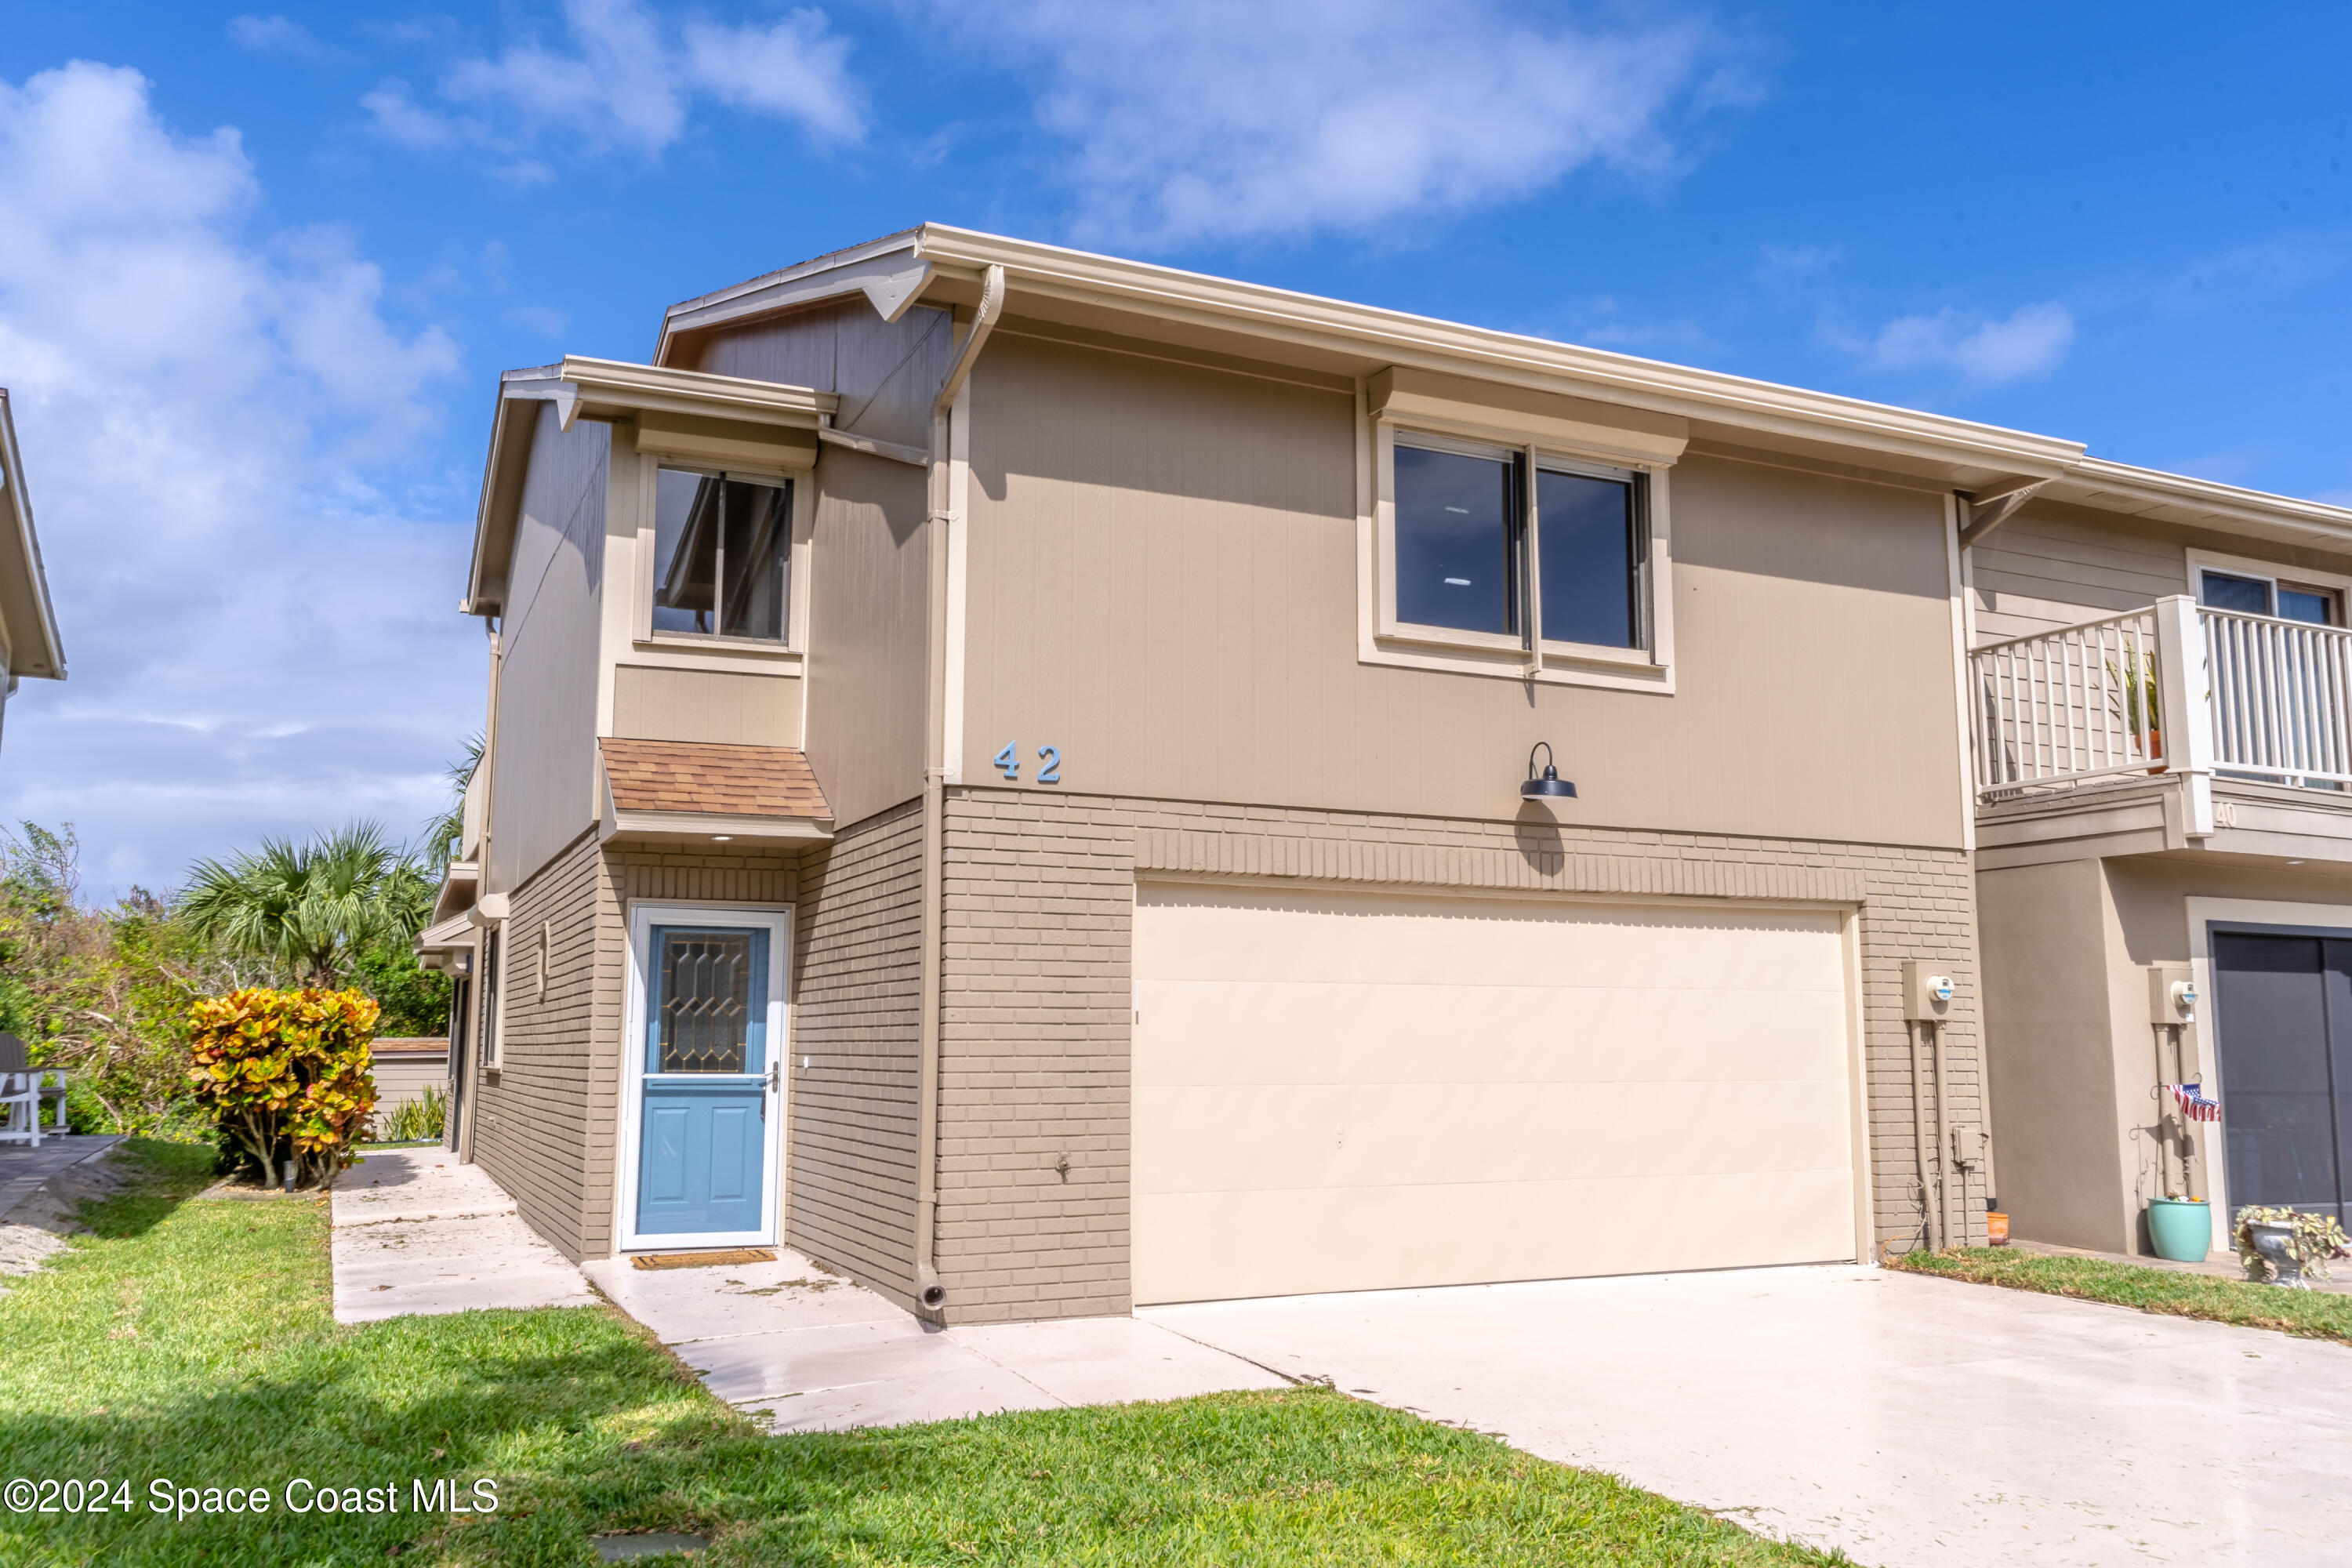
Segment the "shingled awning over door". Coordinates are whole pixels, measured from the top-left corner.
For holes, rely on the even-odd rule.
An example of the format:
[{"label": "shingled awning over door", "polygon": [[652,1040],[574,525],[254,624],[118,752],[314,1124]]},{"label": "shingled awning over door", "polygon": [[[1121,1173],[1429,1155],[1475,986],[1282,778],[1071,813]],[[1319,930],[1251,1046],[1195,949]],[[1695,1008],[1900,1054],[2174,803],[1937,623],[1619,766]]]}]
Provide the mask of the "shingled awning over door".
[{"label": "shingled awning over door", "polygon": [[830,837],[833,812],[803,752],[791,748],[608,738],[599,741],[607,788],[603,837],[772,838]]}]

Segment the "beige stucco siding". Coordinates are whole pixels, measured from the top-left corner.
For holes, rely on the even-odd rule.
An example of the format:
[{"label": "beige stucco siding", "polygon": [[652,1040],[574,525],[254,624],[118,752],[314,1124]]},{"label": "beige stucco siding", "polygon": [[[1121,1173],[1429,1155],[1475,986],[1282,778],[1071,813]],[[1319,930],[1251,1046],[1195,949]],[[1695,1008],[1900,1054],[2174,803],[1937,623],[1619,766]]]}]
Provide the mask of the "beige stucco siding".
[{"label": "beige stucco siding", "polygon": [[495,816],[488,889],[510,891],[523,883],[595,818],[594,766],[601,601],[611,427],[583,420],[567,432],[558,427],[553,404],[541,405],[521,505],[501,627],[502,658],[493,780]]},{"label": "beige stucco siding", "polygon": [[1705,456],[1687,457],[1670,475],[1676,693],[1672,696],[1561,687],[1359,663],[1354,408],[1349,396],[1274,379],[1014,334],[992,341],[974,374],[963,777],[982,782],[1001,746],[1017,742],[1031,779],[1038,745],[1059,747],[1065,787],[1102,793],[1486,817],[1508,816],[1529,746],[1549,740],[1581,792],[1572,820],[1627,826],[1959,846],[1963,805],[1950,693],[1951,610],[1943,501],[1932,493]]},{"label": "beige stucco siding", "polygon": [[801,744],[801,681],[799,676],[624,665],[614,669],[613,734],[617,737],[727,744],[797,747]]},{"label": "beige stucco siding", "polygon": [[[1341,888],[1437,889],[1597,894],[1648,904],[1709,899],[1857,909],[1871,1186],[1878,1239],[1906,1247],[1920,1235],[1908,1053],[1899,994],[1901,960],[1917,956],[1950,965],[1960,996],[1948,1031],[1955,1121],[1981,1123],[1969,871],[1959,850],[1554,826],[1532,811],[1522,822],[1444,819],[981,789],[951,791],[947,823],[939,1257],[956,1321],[1124,1312],[1129,1310],[1133,912],[1137,878],[1156,872],[1289,879]],[[1982,1236],[1982,1183],[1970,1176],[1963,1205],[1969,1236]]]},{"label": "beige stucco siding", "polygon": [[920,807],[909,805],[845,830],[833,843],[804,853],[796,910],[786,1224],[788,1237],[796,1249],[911,1303],[920,945]]},{"label": "beige stucco siding", "polygon": [[912,466],[829,447],[816,468],[818,494],[810,592],[807,752],[838,823],[856,823],[915,796],[921,790],[929,599],[925,472]]},{"label": "beige stucco siding", "polygon": [[[1983,870],[1979,877],[1999,1194],[2021,1238],[2137,1253],[2149,1250],[2142,1216],[2147,1199],[2160,1190],[2155,1128],[2165,1105],[2152,1096],[2158,1065],[2148,1014],[2146,965],[2205,957],[2189,912],[2192,898],[2289,907],[2283,914],[2242,914],[2259,923],[2304,924],[2311,909],[2336,910],[2314,922],[2352,928],[2352,887],[2333,865],[2306,870],[2205,861],[2193,851]],[[2200,1158],[2197,1194],[2230,1205],[2217,1131],[2210,1125],[2194,1129]],[[2194,1029],[2208,1088],[2217,1088],[2227,1118],[2230,1087],[2213,1059],[2216,998],[2209,993]]]}]

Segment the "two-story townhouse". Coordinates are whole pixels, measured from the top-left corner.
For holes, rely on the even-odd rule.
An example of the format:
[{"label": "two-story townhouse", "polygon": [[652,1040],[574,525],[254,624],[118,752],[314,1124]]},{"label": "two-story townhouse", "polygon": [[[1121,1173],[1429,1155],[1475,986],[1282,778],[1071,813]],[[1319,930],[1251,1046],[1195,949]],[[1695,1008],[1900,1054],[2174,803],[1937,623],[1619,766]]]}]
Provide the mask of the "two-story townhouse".
[{"label": "two-story townhouse", "polygon": [[[1977,833],[2010,805],[1986,797],[1971,641],[2000,633],[1993,549],[2063,504],[2130,532],[2157,503],[2085,481],[2077,443],[929,225],[673,307],[650,365],[573,359],[502,379],[466,605],[489,626],[489,740],[427,952],[461,975],[454,1137],[573,1256],[782,1243],[954,1321],[1116,1311],[1152,1301],[1874,1257],[1882,1246],[1982,1237],[1990,1164],[1978,1020]],[[2141,475],[2218,531],[2293,505]]]},{"label": "two-story townhouse", "polygon": [[1968,689],[1977,731],[1978,856],[1990,1077],[2000,1194],[2027,1237],[2105,1250],[2148,1252],[2148,1201],[2183,1194],[2208,1200],[2216,1246],[2227,1248],[2225,1216],[2244,1204],[2283,1205],[2352,1217],[2352,510],[2086,459],[1963,535],[1971,647]]}]

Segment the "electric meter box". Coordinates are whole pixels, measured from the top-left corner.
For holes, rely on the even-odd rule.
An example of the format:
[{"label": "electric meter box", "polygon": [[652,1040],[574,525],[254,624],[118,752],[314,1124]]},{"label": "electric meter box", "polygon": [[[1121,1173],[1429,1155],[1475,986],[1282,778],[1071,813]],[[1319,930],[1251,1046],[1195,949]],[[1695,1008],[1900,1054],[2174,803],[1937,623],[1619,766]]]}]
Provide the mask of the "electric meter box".
[{"label": "electric meter box", "polygon": [[2190,964],[2160,963],[2147,965],[2151,1023],[2161,1025],[2188,1025],[2196,1023],[2200,1000],[2194,984]]},{"label": "electric meter box", "polygon": [[1927,960],[1906,960],[1902,973],[1906,1020],[1940,1022],[1949,1016],[1956,988],[1948,965]]}]

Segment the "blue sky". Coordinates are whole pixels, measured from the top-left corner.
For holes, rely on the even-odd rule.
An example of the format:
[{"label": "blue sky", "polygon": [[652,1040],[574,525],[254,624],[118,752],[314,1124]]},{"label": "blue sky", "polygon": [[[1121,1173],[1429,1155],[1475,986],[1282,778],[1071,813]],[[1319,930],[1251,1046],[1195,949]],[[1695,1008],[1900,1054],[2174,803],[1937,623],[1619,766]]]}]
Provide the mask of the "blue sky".
[{"label": "blue sky", "polygon": [[406,835],[441,801],[440,767],[479,721],[480,629],[455,614],[496,373],[571,353],[643,359],[667,303],[928,217],[2069,436],[2108,457],[2294,494],[2352,502],[2351,100],[2340,84],[2352,18],[2341,6],[1559,6],[1360,0],[1122,7],[1087,0],[814,6],[527,1],[469,12],[399,6],[19,5],[0,38],[0,384],[11,387],[73,679],[26,687],[8,707],[0,817],[78,825],[89,889],[176,885],[191,858],[367,815]]}]

